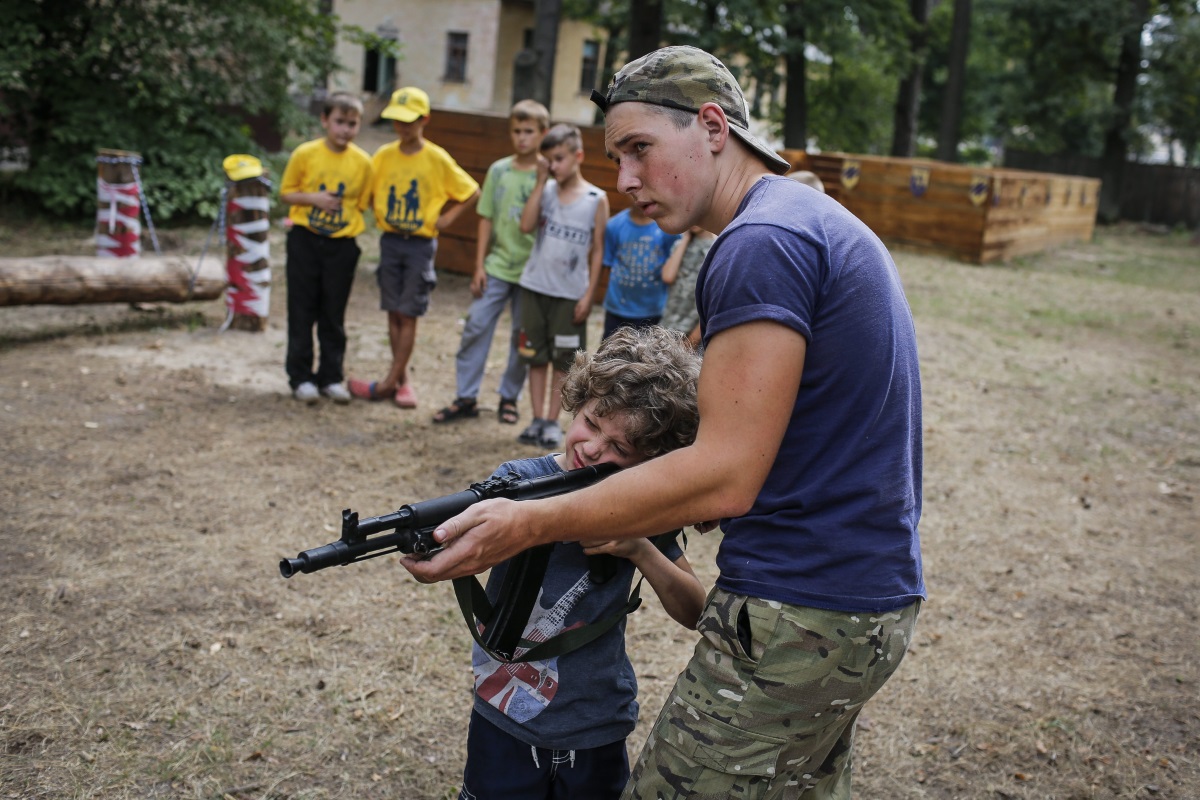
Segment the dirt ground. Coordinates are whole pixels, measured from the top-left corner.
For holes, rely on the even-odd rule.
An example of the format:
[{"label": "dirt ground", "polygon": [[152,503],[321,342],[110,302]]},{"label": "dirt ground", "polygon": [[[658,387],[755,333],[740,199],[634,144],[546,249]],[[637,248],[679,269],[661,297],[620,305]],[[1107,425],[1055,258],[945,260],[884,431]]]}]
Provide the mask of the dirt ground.
[{"label": "dirt ground", "polygon": [[[465,278],[443,274],[430,316],[421,322],[413,371],[421,408],[403,412],[389,403],[304,406],[289,398],[282,366],[285,340],[282,248],[277,241],[269,328],[264,333],[217,332],[225,311],[219,301],[142,312],[123,305],[0,309],[0,798],[455,798],[470,702],[469,640],[448,585],[418,586],[390,557],[283,580],[278,559],[337,538],[341,508],[380,515],[404,503],[458,491],[508,458],[532,454],[494,414],[504,338],[494,346],[479,419],[435,427],[429,415],[453,396],[453,357],[469,295]],[[913,647],[896,677],[866,710],[858,732],[855,796],[870,798],[1200,798],[1200,640],[1196,501],[1200,463],[1200,251],[1180,236],[1103,232],[1096,241],[1006,266],[977,267],[905,252],[896,255],[918,325],[925,392],[924,562],[930,594]],[[633,754],[695,640],[650,600],[630,619],[629,640],[642,691],[643,720],[629,744]],[[386,334],[367,246],[348,313],[350,374],[378,378],[387,363]],[[689,556],[708,585],[719,534],[689,536]],[[61,234],[54,246],[87,252],[87,230]],[[205,231],[167,236],[168,243],[195,254]]]}]

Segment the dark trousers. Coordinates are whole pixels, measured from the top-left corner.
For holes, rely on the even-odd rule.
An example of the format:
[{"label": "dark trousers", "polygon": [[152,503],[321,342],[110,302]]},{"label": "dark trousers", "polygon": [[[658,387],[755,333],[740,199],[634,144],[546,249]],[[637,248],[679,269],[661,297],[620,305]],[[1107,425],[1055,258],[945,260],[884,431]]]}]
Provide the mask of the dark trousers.
[{"label": "dark trousers", "polygon": [[[344,321],[360,251],[355,239],[322,237],[301,226],[294,226],[288,234],[286,252],[288,340],[285,366],[291,389],[310,381],[322,387],[343,381],[343,364],[346,342]],[[312,330],[315,324],[320,355],[317,368],[313,373],[314,350]]]},{"label": "dark trousers", "polygon": [[630,774],[624,740],[594,748],[577,750],[554,750],[532,747],[515,739],[473,711],[471,715],[468,734],[467,757],[460,800],[618,800]]}]

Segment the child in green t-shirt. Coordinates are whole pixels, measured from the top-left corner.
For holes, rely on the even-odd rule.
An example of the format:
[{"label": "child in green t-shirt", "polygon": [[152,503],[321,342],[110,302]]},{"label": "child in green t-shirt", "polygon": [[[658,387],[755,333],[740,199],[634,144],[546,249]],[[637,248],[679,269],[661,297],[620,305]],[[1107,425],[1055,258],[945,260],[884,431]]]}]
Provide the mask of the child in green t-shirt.
[{"label": "child in green t-shirt", "polygon": [[549,124],[549,112],[542,104],[532,100],[521,100],[512,107],[509,119],[514,154],[498,160],[489,167],[477,206],[479,220],[475,270],[470,285],[474,300],[469,309],[456,358],[456,398],[433,417],[433,422],[440,423],[478,415],[477,399],[496,327],[506,304],[511,306],[512,326],[508,362],[499,387],[498,419],[503,423],[514,424],[519,420],[518,401],[528,368],[520,362],[516,348],[520,317],[518,302],[520,294],[518,282],[533,245],[534,237],[520,230],[521,212],[536,183],[539,146]]}]

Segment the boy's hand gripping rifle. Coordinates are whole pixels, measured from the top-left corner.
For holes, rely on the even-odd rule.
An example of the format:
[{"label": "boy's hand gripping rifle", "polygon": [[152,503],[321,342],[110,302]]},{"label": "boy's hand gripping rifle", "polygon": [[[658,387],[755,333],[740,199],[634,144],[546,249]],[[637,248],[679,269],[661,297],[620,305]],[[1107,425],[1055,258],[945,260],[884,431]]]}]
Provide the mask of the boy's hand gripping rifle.
[{"label": "boy's hand gripping rifle", "polygon": [[[437,527],[475,503],[492,498],[519,500],[540,499],[573,491],[590,485],[618,470],[614,464],[599,464],[544,477],[524,479],[514,474],[473,484],[468,490],[438,498],[402,506],[393,513],[362,519],[353,510],[345,509],[342,514],[342,531],[340,540],[299,553],[296,558],[280,560],[279,568],[283,578],[289,578],[298,572],[309,573],[332,566],[341,566],[395,552],[427,557],[443,548],[431,535]],[[592,562],[593,579],[601,582],[611,575],[611,556],[602,556]]]}]

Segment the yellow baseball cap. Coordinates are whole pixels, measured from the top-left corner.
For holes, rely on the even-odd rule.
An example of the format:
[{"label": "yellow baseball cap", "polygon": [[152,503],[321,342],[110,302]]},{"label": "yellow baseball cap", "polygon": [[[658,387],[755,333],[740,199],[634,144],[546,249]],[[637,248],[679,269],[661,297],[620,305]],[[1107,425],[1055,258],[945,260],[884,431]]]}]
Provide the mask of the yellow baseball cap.
[{"label": "yellow baseball cap", "polygon": [[430,105],[428,95],[420,89],[415,87],[403,87],[394,92],[388,105],[381,113],[382,118],[408,123],[430,114]]},{"label": "yellow baseball cap", "polygon": [[261,162],[253,156],[244,154],[235,154],[225,158],[223,162],[223,168],[230,180],[237,181],[260,177],[263,173],[263,168]]}]

